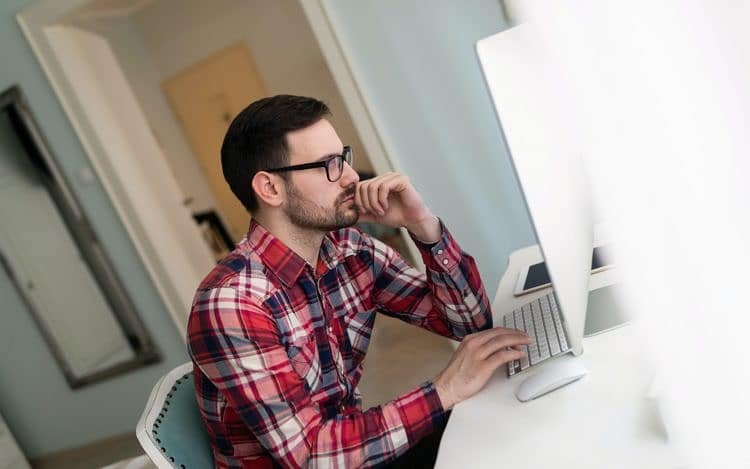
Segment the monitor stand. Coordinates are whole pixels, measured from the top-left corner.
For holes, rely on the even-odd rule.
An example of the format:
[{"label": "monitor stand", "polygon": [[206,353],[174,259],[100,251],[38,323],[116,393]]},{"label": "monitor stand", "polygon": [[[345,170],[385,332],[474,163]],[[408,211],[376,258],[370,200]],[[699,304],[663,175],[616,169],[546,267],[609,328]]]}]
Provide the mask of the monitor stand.
[{"label": "monitor stand", "polygon": [[619,302],[616,284],[590,291],[589,295],[584,332],[584,337],[596,335],[619,327],[627,323],[629,319]]}]

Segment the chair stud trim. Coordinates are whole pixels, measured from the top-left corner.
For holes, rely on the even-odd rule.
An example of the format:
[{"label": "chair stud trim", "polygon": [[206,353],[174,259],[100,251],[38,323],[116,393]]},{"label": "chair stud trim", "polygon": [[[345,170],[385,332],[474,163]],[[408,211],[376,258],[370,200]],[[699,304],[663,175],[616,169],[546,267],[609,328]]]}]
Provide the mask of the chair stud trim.
[{"label": "chair stud trim", "polygon": [[[162,458],[160,467],[173,467],[182,469],[186,469],[186,464],[178,462],[179,455],[174,456],[170,454],[171,450],[168,447],[167,440],[160,438],[157,429],[162,430],[160,427],[167,424],[166,416],[173,399],[177,397],[177,391],[182,392],[190,387],[189,384],[193,372],[192,368],[173,381],[171,388],[159,389],[163,400],[161,409],[157,408],[152,408],[151,413],[151,429],[143,428],[144,434],[138,434],[142,445],[148,450],[142,439],[143,438],[153,443],[150,447],[156,452],[148,455]],[[139,427],[148,422],[147,417],[148,414],[144,413],[144,415],[139,423]],[[185,369],[188,364],[184,364],[177,368]],[[155,387],[153,393],[157,393],[157,387]],[[156,462],[158,459],[151,459]],[[152,397],[158,394],[152,394]],[[178,409],[180,405],[178,402]]]}]

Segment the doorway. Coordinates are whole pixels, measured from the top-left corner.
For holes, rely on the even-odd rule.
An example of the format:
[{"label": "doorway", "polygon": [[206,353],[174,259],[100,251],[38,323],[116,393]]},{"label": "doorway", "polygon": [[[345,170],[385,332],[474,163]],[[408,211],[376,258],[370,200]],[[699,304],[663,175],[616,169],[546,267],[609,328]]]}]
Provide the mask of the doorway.
[{"label": "doorway", "polygon": [[236,42],[164,81],[163,87],[173,111],[176,115],[214,197],[218,211],[226,221],[227,227],[233,239],[241,239],[247,229],[248,213],[232,192],[223,177],[219,155],[223,138],[234,117],[248,104],[267,95],[266,87],[247,46],[242,42]]},{"label": "doorway", "polygon": [[[73,11],[66,19],[65,23],[106,38],[132,87],[181,191],[180,197],[193,215],[203,218],[208,214],[221,221],[218,231],[226,231],[234,243],[246,233],[249,215],[227,187],[220,168],[219,150],[229,123],[247,104],[263,96],[283,93],[313,96],[326,101],[332,112],[332,121],[342,139],[356,151],[355,168],[363,178],[375,175],[375,166],[387,170],[393,169],[387,161],[373,164],[370,150],[372,144],[365,145],[344,98],[338,89],[302,5],[298,0],[279,0],[274,2],[223,0],[208,2],[198,0],[156,0],[142,3],[128,11],[105,9],[106,2],[92,1]],[[363,229],[394,247],[410,261],[420,260],[402,231],[364,225]],[[202,229],[217,259],[223,257],[231,242],[222,249],[213,240],[211,225]]]}]

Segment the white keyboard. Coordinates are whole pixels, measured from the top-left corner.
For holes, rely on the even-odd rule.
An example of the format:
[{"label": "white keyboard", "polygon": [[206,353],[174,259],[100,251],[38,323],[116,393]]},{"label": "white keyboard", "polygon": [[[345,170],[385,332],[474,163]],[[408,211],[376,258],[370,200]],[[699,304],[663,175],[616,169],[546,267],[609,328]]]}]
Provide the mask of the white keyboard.
[{"label": "white keyboard", "polygon": [[532,344],[525,346],[527,354],[520,360],[515,360],[508,363],[508,375],[511,376],[547,359],[566,352],[570,350],[555,298],[552,292],[518,308],[503,317],[503,326],[507,328],[514,328],[525,332],[535,340]]}]

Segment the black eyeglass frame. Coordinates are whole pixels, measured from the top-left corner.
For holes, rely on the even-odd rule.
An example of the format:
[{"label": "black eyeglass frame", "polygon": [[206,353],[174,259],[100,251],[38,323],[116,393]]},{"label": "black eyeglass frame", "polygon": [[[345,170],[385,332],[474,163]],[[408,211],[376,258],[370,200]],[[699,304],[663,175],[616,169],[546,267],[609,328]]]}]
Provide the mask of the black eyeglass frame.
[{"label": "black eyeglass frame", "polygon": [[[314,162],[277,168],[266,169],[265,171],[273,173],[319,168],[321,167],[325,169],[327,179],[331,182],[335,182],[339,180],[343,174],[343,166],[344,162],[348,163],[351,167],[353,160],[353,152],[351,146],[344,146],[342,154],[336,155],[331,155],[331,157],[323,161]],[[331,179],[329,168],[330,163],[335,160],[338,160],[339,176],[335,179]]]}]

